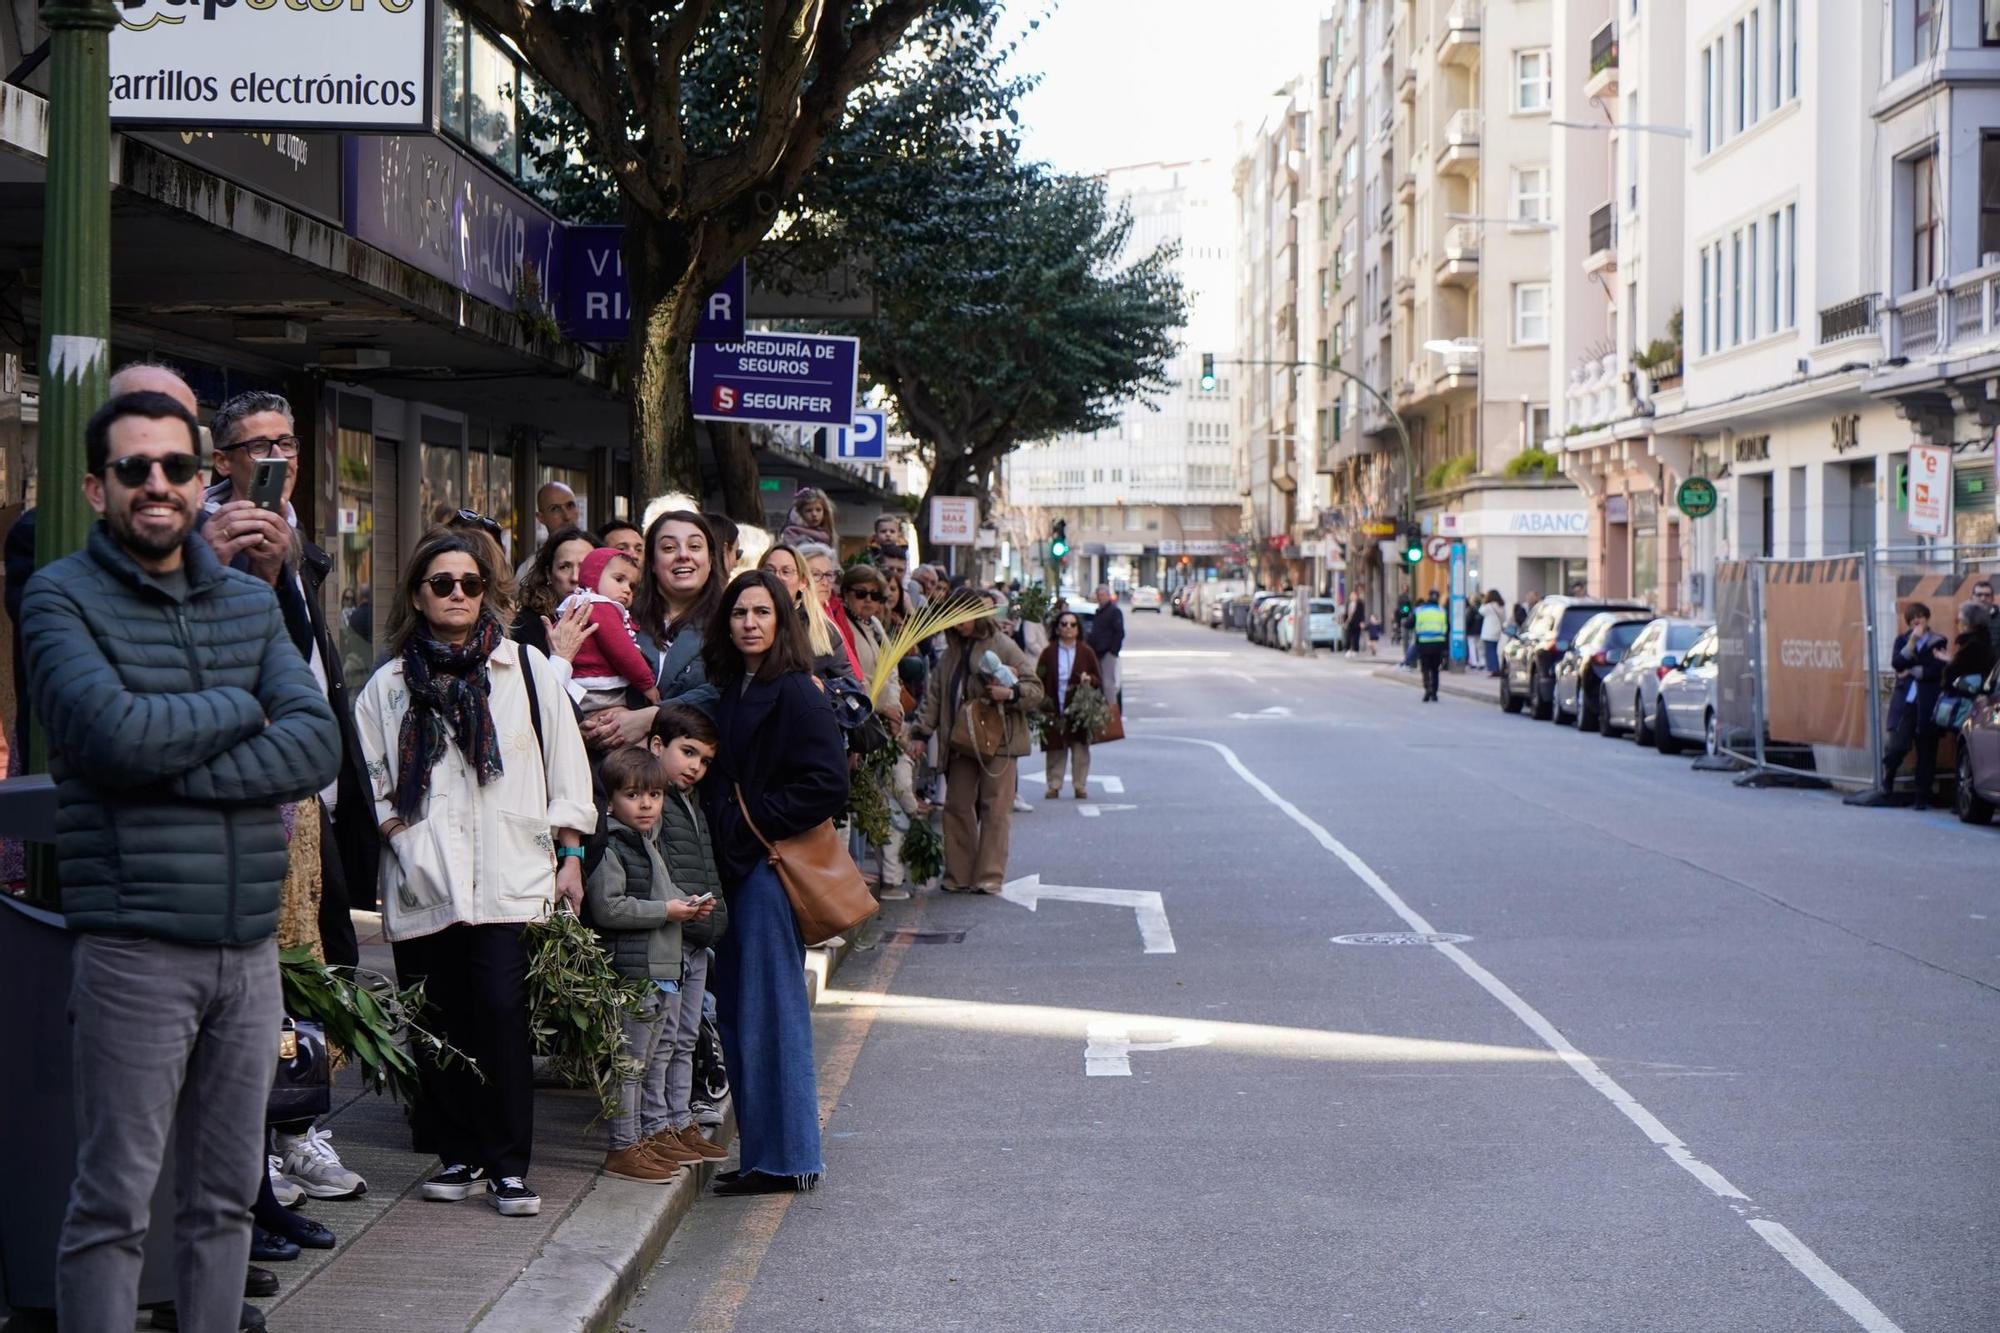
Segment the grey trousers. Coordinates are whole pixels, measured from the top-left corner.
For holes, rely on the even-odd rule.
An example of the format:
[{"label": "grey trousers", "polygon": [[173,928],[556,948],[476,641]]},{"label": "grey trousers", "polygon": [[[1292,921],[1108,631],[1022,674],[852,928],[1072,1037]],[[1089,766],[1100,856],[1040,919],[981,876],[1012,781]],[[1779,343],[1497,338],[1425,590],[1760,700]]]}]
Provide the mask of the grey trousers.
[{"label": "grey trousers", "polygon": [[58,1249],[58,1321],[65,1330],[114,1330],[133,1326],[150,1205],[171,1131],[176,1137],[176,1304],[183,1329],[234,1330],[239,1317],[251,1242],[250,1212],[265,1171],[264,1118],[275,1070],[282,1013],[276,948],[271,940],[243,946],[184,945],[129,934],[82,934],[75,943],[70,1001],[78,1147],[76,1170]]},{"label": "grey trousers", "polygon": [[1047,787],[1050,792],[1058,792],[1062,785],[1066,766],[1073,770],[1075,791],[1079,798],[1087,796],[1090,765],[1090,747],[1087,741],[1073,741],[1064,747],[1046,751],[1045,758]]},{"label": "grey trousers", "polygon": [[639,1014],[622,1020],[626,1052],[639,1066],[621,1083],[618,1112],[610,1122],[610,1146],[615,1151],[631,1147],[653,1131],[646,1127],[648,1102],[655,1098],[653,1070],[661,1065],[678,1011],[677,996],[668,995],[649,983],[649,995]]},{"label": "grey trousers", "polygon": [[1100,666],[1103,676],[1102,689],[1108,701],[1118,704],[1122,690],[1122,670],[1121,655],[1117,653],[1099,655]]},{"label": "grey trousers", "polygon": [[670,1036],[662,1039],[660,1066],[657,1085],[650,1082],[645,1105],[647,1135],[667,1127],[678,1131],[694,1121],[691,1103],[693,1080],[693,1056],[697,1045],[711,954],[706,948],[690,951],[685,959],[679,1011],[673,1022]]}]

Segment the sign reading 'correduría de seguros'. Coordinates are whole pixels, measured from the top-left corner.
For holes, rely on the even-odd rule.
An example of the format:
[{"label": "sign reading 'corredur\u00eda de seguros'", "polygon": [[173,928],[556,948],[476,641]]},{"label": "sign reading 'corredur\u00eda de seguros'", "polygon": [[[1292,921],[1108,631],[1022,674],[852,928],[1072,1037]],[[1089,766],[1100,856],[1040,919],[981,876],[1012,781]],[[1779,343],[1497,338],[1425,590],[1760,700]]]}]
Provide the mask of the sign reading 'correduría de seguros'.
[{"label": "sign reading 'corredur\u00eda de seguros'", "polygon": [[697,419],[846,427],[852,425],[858,365],[858,340],[851,337],[762,332],[749,334],[739,343],[695,343],[691,366],[692,414]]},{"label": "sign reading 'corredur\u00eda de seguros'", "polygon": [[432,0],[119,0],[119,19],[109,42],[111,116],[117,123],[202,127],[308,128],[389,131],[427,131],[432,98]]}]

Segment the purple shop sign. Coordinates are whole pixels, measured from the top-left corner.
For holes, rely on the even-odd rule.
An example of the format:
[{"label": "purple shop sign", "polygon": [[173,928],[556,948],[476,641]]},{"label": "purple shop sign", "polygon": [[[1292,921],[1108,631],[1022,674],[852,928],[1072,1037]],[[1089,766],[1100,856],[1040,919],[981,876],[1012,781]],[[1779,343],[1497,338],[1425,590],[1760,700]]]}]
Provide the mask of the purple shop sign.
[{"label": "purple shop sign", "polygon": [[549,290],[556,267],[561,226],[549,213],[466,153],[438,137],[415,135],[360,135],[347,137],[346,230],[357,238],[456,286],[466,293],[505,310],[513,311],[527,271],[532,270],[544,303],[553,304]]},{"label": "purple shop sign", "polygon": [[[622,342],[629,336],[631,308],[621,249],[623,225],[567,225],[562,228],[560,298],[557,307],[558,320],[567,337],[587,342]],[[744,308],[747,285],[746,267],[740,260],[706,301],[696,336],[701,342],[735,342],[745,337]]]},{"label": "purple shop sign", "polygon": [[733,343],[699,343],[694,346],[691,370],[693,416],[698,419],[848,428],[852,425],[858,368],[858,338],[759,331]]}]

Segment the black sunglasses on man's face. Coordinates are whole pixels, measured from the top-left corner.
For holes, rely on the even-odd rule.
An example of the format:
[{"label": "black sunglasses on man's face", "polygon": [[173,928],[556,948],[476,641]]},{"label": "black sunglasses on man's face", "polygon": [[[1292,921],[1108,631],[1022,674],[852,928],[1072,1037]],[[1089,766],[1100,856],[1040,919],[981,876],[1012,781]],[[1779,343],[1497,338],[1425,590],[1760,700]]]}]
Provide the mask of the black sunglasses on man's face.
[{"label": "black sunglasses on man's face", "polygon": [[115,478],[126,489],[138,489],[146,485],[155,464],[159,465],[168,484],[174,486],[185,485],[199,473],[202,465],[199,457],[193,453],[177,452],[164,455],[128,455],[109,462],[104,469],[105,474]]}]

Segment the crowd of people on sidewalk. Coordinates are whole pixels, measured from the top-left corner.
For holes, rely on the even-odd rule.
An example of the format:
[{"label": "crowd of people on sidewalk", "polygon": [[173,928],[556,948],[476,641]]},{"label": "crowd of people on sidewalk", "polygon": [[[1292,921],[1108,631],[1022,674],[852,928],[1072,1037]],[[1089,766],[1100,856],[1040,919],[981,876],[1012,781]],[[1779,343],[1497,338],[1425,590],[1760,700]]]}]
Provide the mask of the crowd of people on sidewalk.
[{"label": "crowd of people on sidewalk", "polygon": [[[460,1059],[419,1059],[411,1144],[438,1159],[419,1195],[443,1203],[480,1197],[505,1218],[538,1213],[527,927],[553,911],[577,913],[595,931],[608,965],[646,997],[622,1022],[623,1063],[604,1172],[654,1184],[730,1154],[704,1132],[730,1096],[739,1138],[735,1168],[714,1178],[718,1195],[813,1189],[823,1170],[801,927],[774,866],[773,845],[833,821],[882,898],[909,896],[899,835],[943,807],[942,889],[996,894],[1004,881],[1019,762],[1042,729],[1052,796],[1068,772],[1085,795],[1091,735],[1063,722],[1062,708],[1084,686],[1114,693],[1123,628],[1107,589],[1088,643],[1075,613],[1023,627],[1004,596],[909,562],[900,517],[887,515],[843,570],[832,499],[805,489],[776,540],[687,505],[585,531],[574,494],[553,483],[536,497],[546,539],[513,569],[499,524],[468,509],[441,513],[408,553],[384,626],[386,655],[352,694],[320,595],[332,561],[301,532],[290,498],[300,448],[289,403],[273,393],[241,394],[214,413],[206,452],[194,394],[168,366],[125,367],[86,430],[85,496],[100,519],[82,550],[8,585],[22,652],[18,669],[57,784],[61,905],[75,940],[70,1014],[78,1157],[54,1265],[62,1327],[130,1327],[154,1187],[169,1142],[176,1144],[176,1300],[152,1314],[156,1327],[260,1327],[244,1297],[278,1289],[268,1264],[338,1239],[294,1206],[366,1193],[316,1120],[271,1116],[274,1059],[283,1022],[278,947],[305,949],[336,968],[360,962],[351,908],[377,900],[400,986],[423,983],[422,1025]],[[862,783],[891,808],[891,833],[863,833],[853,814]],[[920,637],[911,619],[934,604],[954,614],[944,632]]]}]

